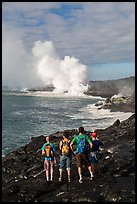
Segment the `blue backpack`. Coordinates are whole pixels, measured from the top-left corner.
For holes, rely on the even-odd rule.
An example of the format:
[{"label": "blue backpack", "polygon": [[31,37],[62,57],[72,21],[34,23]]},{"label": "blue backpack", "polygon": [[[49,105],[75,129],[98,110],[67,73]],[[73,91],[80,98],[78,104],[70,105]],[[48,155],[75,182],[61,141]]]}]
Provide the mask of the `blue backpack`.
[{"label": "blue backpack", "polygon": [[86,136],[85,134],[83,138],[81,138],[78,136],[77,135],[78,141],[77,152],[82,153],[88,152],[87,151],[87,145]]}]

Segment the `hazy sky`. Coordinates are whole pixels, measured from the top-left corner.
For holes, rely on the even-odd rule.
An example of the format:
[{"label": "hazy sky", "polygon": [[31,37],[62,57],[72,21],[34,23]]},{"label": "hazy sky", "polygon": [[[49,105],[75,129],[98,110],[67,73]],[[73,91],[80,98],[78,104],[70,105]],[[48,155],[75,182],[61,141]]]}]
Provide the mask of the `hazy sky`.
[{"label": "hazy sky", "polygon": [[[51,73],[58,76],[58,80],[62,80],[64,78],[72,83],[71,76],[72,70],[75,70],[75,79],[77,74],[78,76],[83,75],[83,79],[87,75],[88,80],[102,80],[122,78],[135,75],[135,2],[2,2],[2,74],[3,84],[29,86],[36,82],[36,85],[40,85],[46,81],[49,83],[56,80],[51,77]],[[70,77],[66,76],[69,72]],[[79,73],[77,69],[81,70]]]}]

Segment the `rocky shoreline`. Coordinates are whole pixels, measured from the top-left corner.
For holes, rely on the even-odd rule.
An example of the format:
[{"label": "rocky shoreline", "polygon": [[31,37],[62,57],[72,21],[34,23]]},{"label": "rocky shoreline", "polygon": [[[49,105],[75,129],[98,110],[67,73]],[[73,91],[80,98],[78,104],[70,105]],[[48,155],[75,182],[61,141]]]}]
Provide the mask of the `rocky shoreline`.
[{"label": "rocky shoreline", "polygon": [[94,105],[98,107],[98,109],[108,109],[112,112],[118,112],[116,111],[123,112],[128,112],[135,113],[135,99],[132,97],[131,96],[127,97],[121,96],[119,96],[115,97],[108,98],[103,102],[104,101],[100,101]]},{"label": "rocky shoreline", "polygon": [[[64,170],[64,179],[61,184],[58,182],[59,172],[59,150],[58,148],[59,142],[62,137],[62,132],[57,132],[50,135],[57,149],[56,155],[57,163],[55,170],[54,181],[48,184],[44,178],[43,165],[43,158],[41,155],[41,148],[45,138],[45,134],[31,139],[30,143],[10,153],[3,158],[2,159],[2,202],[135,202],[135,78],[133,77],[124,79],[107,81],[103,82],[91,82],[87,95],[100,96],[106,99],[104,103],[99,101],[96,105],[99,109],[104,108],[104,109],[108,108],[112,111],[133,112],[132,116],[126,120],[121,122],[117,119],[112,126],[105,129],[97,129],[96,131],[103,144],[101,151],[101,157],[100,161],[101,171],[101,176],[97,176],[95,180],[91,181],[89,179],[88,171],[83,168],[84,176],[84,180],[82,184],[79,183],[75,161],[75,156],[72,157],[72,179],[71,183],[67,183],[66,174]],[[77,134],[77,130],[70,130],[70,140]],[[117,96],[120,92],[119,87],[122,87],[123,94],[118,97],[112,97],[116,94]],[[127,87],[130,89],[128,94]]]},{"label": "rocky shoreline", "polygon": [[[66,179],[66,174],[64,170],[64,179],[61,184],[58,182],[59,170],[59,155],[58,144],[62,136],[62,132],[58,132],[51,134],[52,139],[57,148],[56,158],[57,162],[55,169],[54,181],[52,183],[48,183],[44,178],[44,172],[40,173],[43,169],[43,159],[41,155],[41,147],[44,141],[44,135],[32,138],[30,143],[12,152],[2,159],[2,202],[135,202],[135,113],[131,117],[126,120],[121,122],[118,120],[111,126],[105,129],[100,129],[96,130],[100,139],[102,140],[103,144],[101,151],[101,157],[100,161],[101,171],[101,176],[97,176],[95,180],[91,181],[89,179],[88,171],[83,168],[84,176],[82,185],[78,181],[78,177],[75,162],[75,156],[72,157],[72,182],[68,183]],[[76,134],[77,130],[70,130],[71,139]]]},{"label": "rocky shoreline", "polygon": [[106,98],[105,103],[103,103],[100,107],[100,104],[96,104],[100,110],[102,108],[106,109],[110,109],[110,111],[115,112],[115,111],[126,112],[130,112],[135,113],[135,76],[121,79],[112,80],[100,81],[90,81],[88,91],[85,93],[88,95],[96,96],[100,96],[104,98]]}]

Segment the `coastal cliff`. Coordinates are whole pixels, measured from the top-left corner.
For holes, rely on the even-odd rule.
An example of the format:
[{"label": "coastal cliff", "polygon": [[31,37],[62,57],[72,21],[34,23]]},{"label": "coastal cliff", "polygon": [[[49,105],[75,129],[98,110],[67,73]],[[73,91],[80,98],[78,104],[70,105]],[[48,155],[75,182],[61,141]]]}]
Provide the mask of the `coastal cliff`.
[{"label": "coastal cliff", "polygon": [[87,90],[86,94],[95,96],[99,96],[107,98],[113,97],[111,96],[115,95],[122,94],[122,95],[127,97],[128,96],[133,96],[135,92],[135,77],[133,76],[130,77],[117,79],[110,80],[98,81],[89,81],[88,85],[88,92]]},{"label": "coastal cliff", "polygon": [[[106,100],[105,103],[100,107],[99,108],[109,109],[114,112],[114,111],[131,112],[135,113],[135,78],[134,76],[132,77],[125,78],[113,80],[99,81],[90,81],[89,84],[88,91],[84,94],[95,96],[100,96],[107,99]],[[97,103],[96,105],[98,105]]]}]

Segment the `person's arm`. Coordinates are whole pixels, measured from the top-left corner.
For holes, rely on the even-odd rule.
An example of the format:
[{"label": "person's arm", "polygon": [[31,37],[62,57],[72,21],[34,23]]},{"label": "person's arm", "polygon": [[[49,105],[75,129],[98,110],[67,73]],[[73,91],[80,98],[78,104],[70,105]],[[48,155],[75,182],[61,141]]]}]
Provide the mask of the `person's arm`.
[{"label": "person's arm", "polygon": [[91,141],[89,144],[90,144],[90,148],[92,148],[93,145]]},{"label": "person's arm", "polygon": [[74,153],[73,144],[77,143],[76,142],[76,136],[75,139],[74,137],[70,143],[70,147],[73,153]]},{"label": "person's arm", "polygon": [[56,157],[54,155],[54,160],[53,158],[54,164],[58,163],[56,161]]},{"label": "person's arm", "polygon": [[42,155],[44,155],[45,154],[44,145],[42,147]]},{"label": "person's arm", "polygon": [[74,152],[73,147],[73,142],[71,140],[70,144],[70,148],[72,151],[73,152]]},{"label": "person's arm", "polygon": [[62,150],[62,141],[60,141],[59,145],[59,149]]},{"label": "person's arm", "polygon": [[87,135],[86,139],[89,144],[90,144],[90,147],[91,149],[93,145],[92,142],[88,137]]},{"label": "person's arm", "polygon": [[46,154],[44,153],[46,152],[42,150],[42,155]]}]

